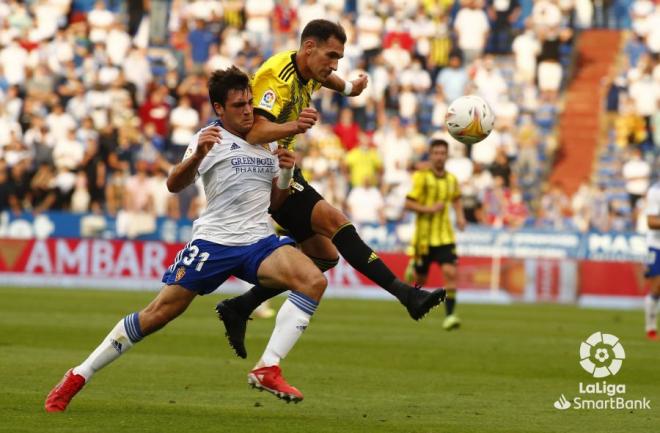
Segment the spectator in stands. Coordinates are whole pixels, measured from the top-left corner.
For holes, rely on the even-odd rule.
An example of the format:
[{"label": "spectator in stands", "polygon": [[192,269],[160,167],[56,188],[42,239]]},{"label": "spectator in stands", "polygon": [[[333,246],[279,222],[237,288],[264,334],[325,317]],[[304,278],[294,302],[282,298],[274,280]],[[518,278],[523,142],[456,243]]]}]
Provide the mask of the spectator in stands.
[{"label": "spectator in stands", "polygon": [[106,40],[108,33],[112,26],[115,20],[115,17],[112,11],[106,9],[105,0],[98,0],[95,4],[94,9],[87,14],[87,21],[90,27],[89,34],[89,40],[95,43]]},{"label": "spectator in stands", "polygon": [[463,53],[465,63],[469,65],[483,54],[490,30],[490,26],[487,15],[482,8],[482,4],[481,0],[466,0],[463,7],[459,11],[454,21],[454,29],[457,35],[457,44]]},{"label": "spectator in stands", "polygon": [[622,175],[626,182],[625,187],[629,197],[629,203],[631,211],[633,211],[633,218],[637,218],[634,212],[638,200],[645,195],[649,187],[651,174],[652,174],[650,164],[642,158],[642,151],[638,148],[629,149],[627,161],[622,165]]},{"label": "spectator in stands", "polygon": [[487,0],[487,9],[491,24],[491,41],[490,46],[491,52],[498,54],[506,54],[511,52],[512,25],[517,21],[521,11],[519,0],[507,0],[501,1],[491,0]]},{"label": "spectator in stands", "polygon": [[28,62],[28,53],[18,42],[14,37],[0,52],[0,66],[2,66],[3,75],[9,85],[23,85],[26,78],[26,69]]},{"label": "spectator in stands", "polygon": [[515,170],[518,178],[522,186],[529,186],[533,184],[537,178],[537,174],[540,167],[538,151],[538,146],[540,138],[536,127],[530,114],[524,114],[521,119],[516,138],[518,145],[518,153],[515,165]]},{"label": "spectator in stands", "polygon": [[360,127],[353,119],[353,112],[350,108],[346,107],[340,111],[339,121],[332,127],[333,131],[339,138],[345,151],[350,151],[358,145],[359,136],[361,132]]},{"label": "spectator in stands", "polygon": [[190,99],[184,95],[179,99],[179,105],[171,111],[169,120],[172,131],[171,140],[174,150],[174,160],[180,160],[185,150],[196,131],[200,123],[199,115],[197,111],[191,107]]},{"label": "spectator in stands", "polygon": [[275,5],[273,0],[245,0],[246,27],[247,36],[252,44],[261,47],[267,51],[271,44],[271,21],[274,14]]},{"label": "spectator in stands", "polygon": [[160,136],[164,137],[168,136],[170,115],[170,105],[166,102],[165,98],[167,95],[167,88],[163,86],[153,91],[149,97],[148,101],[140,107],[139,111],[142,127],[150,123],[154,124],[156,131]]},{"label": "spectator in stands", "polygon": [[438,74],[436,82],[439,86],[439,90],[444,96],[446,102],[450,103],[459,97],[465,94],[469,79],[467,71],[463,66],[463,61],[461,53],[453,50],[449,57],[449,62],[447,67],[445,68]]},{"label": "spectator in stands", "polygon": [[511,187],[509,199],[506,203],[503,220],[505,226],[515,229],[521,228],[525,225],[529,212],[523,200],[522,192],[518,186]]},{"label": "spectator in stands", "polygon": [[7,111],[4,105],[0,103],[0,153],[3,148],[11,142],[11,138],[12,134],[17,137],[22,137],[22,130],[20,124],[15,120],[13,120]]},{"label": "spectator in stands", "polygon": [[209,60],[209,49],[211,45],[218,42],[218,37],[206,28],[206,24],[203,19],[195,19],[195,27],[188,35],[188,40],[191,48],[190,53],[190,59],[193,68],[193,72],[198,72],[203,71],[204,64]]},{"label": "spectator in stands", "polygon": [[74,213],[85,213],[89,211],[90,207],[90,194],[87,185],[88,180],[84,171],[79,171],[76,176],[75,185],[71,197],[70,211]]},{"label": "spectator in stands", "polygon": [[53,106],[51,113],[46,116],[46,123],[54,139],[58,141],[66,139],[71,131],[75,130],[77,124],[74,118],[69,114],[65,112],[60,104],[57,104]]},{"label": "spectator in stands", "polygon": [[490,168],[491,173],[495,177],[499,176],[503,179],[504,185],[507,189],[511,187],[511,180],[512,170],[508,159],[505,151],[503,147],[499,147],[496,151],[495,159],[493,163]]},{"label": "spectator in stands", "polygon": [[35,213],[41,213],[49,210],[58,204],[58,190],[54,187],[55,175],[52,165],[46,163],[42,163],[38,167],[30,182],[31,198],[31,207]]},{"label": "spectator in stands", "polygon": [[483,211],[485,220],[487,224],[497,228],[503,227],[505,214],[509,198],[509,192],[504,183],[504,179],[500,176],[494,176],[492,187],[485,191],[483,202]]},{"label": "spectator in stands", "polygon": [[541,45],[529,19],[525,26],[525,31],[521,33],[513,39],[512,49],[515,56],[516,64],[516,80],[523,83],[533,83],[536,76],[537,58],[541,51]]},{"label": "spectator in stands", "polygon": [[368,179],[378,179],[383,164],[377,150],[374,147],[371,140],[363,134],[360,138],[360,145],[347,153],[344,160],[344,165],[349,176],[351,188],[367,185]]},{"label": "spectator in stands", "polygon": [[[358,36],[357,41],[360,48],[361,48],[368,63],[380,52],[382,40],[383,22],[381,18],[376,14],[372,3],[366,3],[364,8],[357,17],[355,28]],[[301,26],[304,25],[301,21]]]},{"label": "spectator in stands", "polygon": [[502,95],[504,95],[508,87],[496,63],[493,55],[487,54],[477,65],[474,81],[478,92],[491,107],[495,108]]},{"label": "spectator in stands", "polygon": [[463,143],[459,143],[452,150],[451,155],[447,160],[445,167],[447,171],[455,176],[459,184],[461,191],[463,191],[465,185],[469,182],[472,177],[474,169],[474,165],[471,159],[467,157],[465,145]]},{"label": "spectator in stands", "polygon": [[377,146],[383,165],[383,178],[382,180],[385,185],[396,184],[407,181],[410,176],[408,170],[412,162],[412,153],[411,136],[406,131],[401,119],[396,116],[390,118],[388,124],[375,132],[373,139]]},{"label": "spectator in stands", "polygon": [[58,172],[71,172],[77,170],[81,165],[84,155],[84,145],[76,139],[76,132],[74,128],[67,131],[65,138],[57,139],[53,152],[54,165]]},{"label": "spectator in stands", "polygon": [[557,230],[565,229],[567,225],[565,217],[570,215],[570,203],[568,198],[562,190],[559,184],[554,184],[548,188],[546,185],[545,191],[542,196],[538,213],[537,225],[543,228],[551,228]]},{"label": "spectator in stands", "polygon": [[555,101],[560,87],[563,75],[563,71],[560,62],[560,48],[561,44],[571,39],[573,35],[569,29],[561,29],[557,27],[543,28],[537,31],[541,45],[541,50],[538,59],[538,69],[537,73],[539,89],[544,97],[551,101]]},{"label": "spectator in stands", "polygon": [[288,43],[290,39],[289,35],[294,33],[294,32],[298,27],[298,17],[296,9],[291,4],[291,0],[282,0],[275,5],[272,23],[272,29],[275,37],[274,40],[274,50],[275,52],[289,48]]},{"label": "spectator in stands", "polygon": [[615,142],[619,148],[625,148],[630,145],[635,146],[640,144],[647,138],[646,125],[643,118],[636,112],[634,103],[630,97],[622,95],[619,106],[619,114],[615,120]]},{"label": "spectator in stands", "polygon": [[385,224],[385,213],[384,215],[385,201],[380,191],[376,186],[376,179],[372,177],[364,178],[363,183],[355,185],[351,190],[346,201],[349,216],[354,223],[358,224]]},{"label": "spectator in stands", "polygon": [[154,203],[151,195],[149,186],[150,182],[148,174],[148,162],[139,159],[136,163],[136,173],[128,178],[125,183],[124,200],[122,209],[117,216],[117,228],[118,234],[123,235],[131,239],[136,237],[142,234],[152,232],[155,228],[155,222]]}]

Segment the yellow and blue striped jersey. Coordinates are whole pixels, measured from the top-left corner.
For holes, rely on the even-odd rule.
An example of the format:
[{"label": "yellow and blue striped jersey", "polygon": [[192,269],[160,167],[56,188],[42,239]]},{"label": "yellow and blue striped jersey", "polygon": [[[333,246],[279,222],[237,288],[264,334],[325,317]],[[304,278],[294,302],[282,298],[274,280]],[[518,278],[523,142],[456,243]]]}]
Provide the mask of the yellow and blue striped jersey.
[{"label": "yellow and blue striped jersey", "polygon": [[[261,115],[276,123],[283,123],[296,120],[302,110],[310,105],[312,94],[322,87],[321,83],[312,79],[304,80],[295,63],[296,51],[284,51],[270,57],[257,71],[252,81],[255,114]],[[295,144],[295,135],[278,141],[278,145],[293,149]]]},{"label": "yellow and blue striped jersey", "polygon": [[447,172],[442,176],[438,176],[430,169],[416,171],[412,178],[412,189],[406,197],[426,206],[431,206],[440,202],[445,202],[444,210],[430,214],[423,214],[419,213],[416,215],[415,232],[412,242],[412,247],[415,256],[427,255],[429,247],[445,245],[455,243],[455,237],[449,214],[449,208],[453,201],[461,196],[459,184],[455,176]]}]

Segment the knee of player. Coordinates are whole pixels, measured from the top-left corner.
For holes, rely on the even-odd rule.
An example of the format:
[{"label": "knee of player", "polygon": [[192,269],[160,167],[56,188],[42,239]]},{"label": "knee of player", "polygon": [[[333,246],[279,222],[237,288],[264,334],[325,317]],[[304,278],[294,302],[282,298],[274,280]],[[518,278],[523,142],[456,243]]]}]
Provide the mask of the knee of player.
[{"label": "knee of player", "polygon": [[311,279],[310,284],[311,288],[316,292],[323,293],[327,287],[328,282],[325,276],[320,272],[315,272]]}]

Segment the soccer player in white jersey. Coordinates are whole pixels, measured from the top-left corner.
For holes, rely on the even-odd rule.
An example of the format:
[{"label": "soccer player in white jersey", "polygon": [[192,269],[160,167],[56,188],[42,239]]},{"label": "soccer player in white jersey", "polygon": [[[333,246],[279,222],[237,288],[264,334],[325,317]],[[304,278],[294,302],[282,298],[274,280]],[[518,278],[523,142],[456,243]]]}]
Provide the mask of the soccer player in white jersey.
[{"label": "soccer player in white jersey", "polygon": [[646,214],[649,231],[647,235],[648,253],[648,257],[646,275],[650,288],[649,293],[645,299],[645,312],[647,337],[652,340],[657,340],[657,321],[656,317],[660,298],[660,181],[656,181],[650,188],[647,193],[646,200]]},{"label": "soccer player in white jersey", "polygon": [[[290,169],[294,166],[294,153],[284,149],[271,150],[270,146],[249,145],[243,138],[253,125],[252,95],[248,76],[233,66],[229,69],[214,72],[209,80],[209,97],[220,120],[199,131],[193,138],[182,161],[172,171],[167,180],[168,190],[178,192],[201,176],[208,202],[206,211],[194,222],[192,240],[180,251],[162,279],[165,285],[153,301],[145,308],[121,319],[87,359],[67,372],[62,380],[47,396],[45,407],[48,412],[64,411],[72,399],[96,372],[118,358],[146,336],[160,329],[183,312],[196,296],[211,293],[232,275],[254,284],[260,284],[266,287],[291,289],[291,293],[280,309],[272,336],[260,360],[248,376],[248,382],[255,387],[266,390],[287,401],[301,401],[303,395],[283,379],[279,365],[306,328],[327,285],[325,277],[309,258],[295,248],[291,239],[275,236],[267,211],[270,204],[279,205],[288,195],[288,180],[279,188],[277,184],[279,168]],[[301,129],[310,128],[315,123],[301,118]]]}]

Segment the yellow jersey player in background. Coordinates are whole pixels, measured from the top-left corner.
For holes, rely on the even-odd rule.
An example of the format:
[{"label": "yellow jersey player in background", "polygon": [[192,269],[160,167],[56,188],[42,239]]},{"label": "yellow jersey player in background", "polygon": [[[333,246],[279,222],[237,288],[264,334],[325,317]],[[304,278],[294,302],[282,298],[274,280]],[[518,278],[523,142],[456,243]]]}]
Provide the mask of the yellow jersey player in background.
[{"label": "yellow jersey player in background", "polygon": [[422,285],[426,282],[431,264],[434,262],[441,266],[444,279],[444,286],[447,292],[445,303],[446,316],[443,326],[447,331],[460,327],[460,320],[453,314],[456,302],[457,257],[454,232],[450,218],[449,206],[453,206],[456,216],[456,225],[461,232],[466,224],[462,205],[460,188],[456,177],[444,169],[448,156],[448,143],[441,139],[433,139],[430,144],[430,168],[416,171],[412,179],[412,189],[406,198],[405,208],[416,213],[415,231],[411,245],[411,261],[406,276],[409,281],[415,281]]},{"label": "yellow jersey player in background", "polygon": [[[339,60],[343,57],[346,35],[341,25],[318,18],[308,23],[303,30],[298,51],[282,51],[268,59],[257,71],[253,80],[255,123],[246,138],[252,144],[262,144],[274,141],[291,149],[295,143],[295,135],[307,131],[318,119],[318,112],[309,106],[313,92],[324,86],[350,97],[360,95],[367,85],[367,79],[364,75],[353,81],[345,81],[335,74]],[[323,272],[338,264],[339,254],[352,266],[398,299],[405,307],[412,318],[417,321],[444,299],[445,291],[441,289],[430,292],[409,285],[398,279],[371,248],[361,239],[353,225],[343,213],[328,203],[303,177],[298,167],[293,174],[289,196],[282,206],[271,210],[272,218],[292,235],[303,252],[311,258]],[[282,292],[256,286],[242,295],[219,303],[216,309],[225,326],[228,339],[239,357],[247,356],[244,341],[247,319],[254,309],[264,301]]]}]

